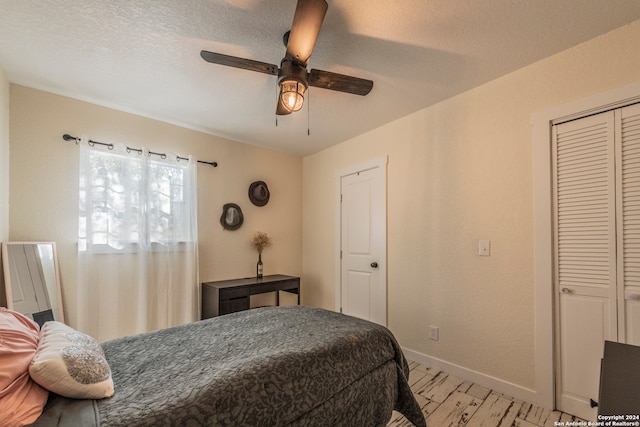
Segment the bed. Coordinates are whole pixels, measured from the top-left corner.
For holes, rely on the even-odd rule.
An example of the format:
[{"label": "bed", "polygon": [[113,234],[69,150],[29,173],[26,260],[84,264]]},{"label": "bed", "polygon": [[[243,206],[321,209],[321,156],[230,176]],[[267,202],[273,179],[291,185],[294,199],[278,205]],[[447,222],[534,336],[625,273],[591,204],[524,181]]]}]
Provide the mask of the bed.
[{"label": "bed", "polygon": [[112,397],[101,399],[67,399],[53,394],[35,426],[264,426],[385,426],[395,408],[416,426],[426,426],[424,417],[407,383],[408,365],[394,337],[388,329],[369,322],[322,309],[299,306],[286,307],[265,307],[106,342],[101,345],[111,370],[115,392]]}]

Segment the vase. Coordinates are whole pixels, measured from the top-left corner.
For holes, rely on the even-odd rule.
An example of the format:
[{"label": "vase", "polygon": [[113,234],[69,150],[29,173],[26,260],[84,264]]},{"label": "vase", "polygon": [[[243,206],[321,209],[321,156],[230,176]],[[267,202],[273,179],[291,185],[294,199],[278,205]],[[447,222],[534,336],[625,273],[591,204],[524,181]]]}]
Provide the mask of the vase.
[{"label": "vase", "polygon": [[256,274],[257,278],[262,278],[263,276],[263,263],[261,259],[261,254],[259,254],[258,261],[256,267]]}]

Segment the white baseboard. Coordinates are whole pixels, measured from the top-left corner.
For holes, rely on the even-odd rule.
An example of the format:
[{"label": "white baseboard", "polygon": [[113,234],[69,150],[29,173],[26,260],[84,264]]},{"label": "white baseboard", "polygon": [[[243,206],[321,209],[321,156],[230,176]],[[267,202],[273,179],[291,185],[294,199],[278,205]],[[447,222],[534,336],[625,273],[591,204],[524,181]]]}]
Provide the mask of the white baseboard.
[{"label": "white baseboard", "polygon": [[547,409],[552,409],[545,406],[545,403],[541,401],[539,394],[534,390],[514,384],[504,380],[463,367],[407,348],[402,348],[403,352],[406,358],[419,363],[427,367],[443,371],[466,381],[469,381],[494,391],[532,404]]}]

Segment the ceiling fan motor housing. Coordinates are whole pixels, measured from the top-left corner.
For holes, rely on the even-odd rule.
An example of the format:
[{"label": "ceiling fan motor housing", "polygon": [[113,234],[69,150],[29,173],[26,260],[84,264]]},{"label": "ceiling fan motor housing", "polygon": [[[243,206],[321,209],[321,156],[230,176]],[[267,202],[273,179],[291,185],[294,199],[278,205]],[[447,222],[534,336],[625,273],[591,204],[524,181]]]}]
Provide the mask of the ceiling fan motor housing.
[{"label": "ceiling fan motor housing", "polygon": [[284,58],[281,62],[279,71],[278,72],[278,85],[280,85],[283,80],[289,80],[293,79],[298,81],[308,88],[308,74],[306,68],[303,66],[298,64],[287,58]]}]

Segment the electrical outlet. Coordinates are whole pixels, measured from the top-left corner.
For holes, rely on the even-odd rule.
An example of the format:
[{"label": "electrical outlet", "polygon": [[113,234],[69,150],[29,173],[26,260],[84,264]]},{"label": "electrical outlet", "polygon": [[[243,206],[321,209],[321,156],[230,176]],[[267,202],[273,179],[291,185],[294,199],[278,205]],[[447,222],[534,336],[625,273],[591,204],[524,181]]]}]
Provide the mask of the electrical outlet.
[{"label": "electrical outlet", "polygon": [[439,328],[436,326],[429,325],[429,339],[431,340],[438,341],[439,337]]}]

